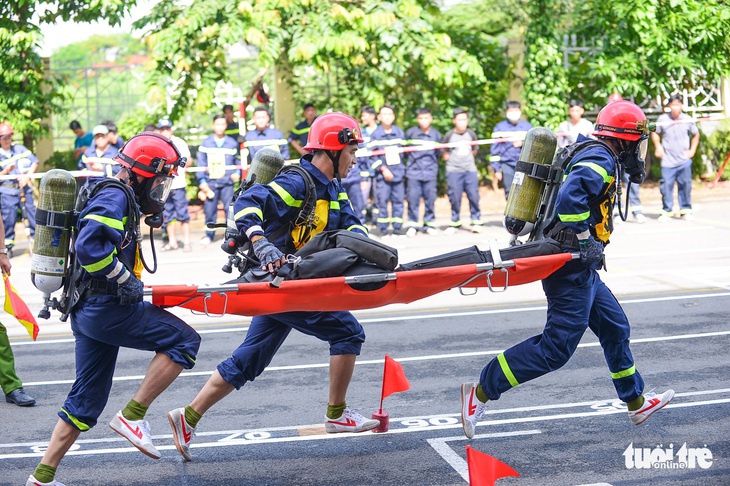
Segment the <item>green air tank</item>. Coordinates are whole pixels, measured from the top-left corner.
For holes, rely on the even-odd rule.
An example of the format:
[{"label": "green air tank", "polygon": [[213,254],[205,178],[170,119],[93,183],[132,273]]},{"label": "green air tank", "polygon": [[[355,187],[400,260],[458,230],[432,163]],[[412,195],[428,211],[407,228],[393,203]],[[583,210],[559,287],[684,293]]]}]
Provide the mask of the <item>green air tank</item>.
[{"label": "green air tank", "polygon": [[70,172],[60,169],[54,169],[49,171],[41,178],[39,191],[40,197],[36,213],[36,228],[31,265],[31,279],[35,287],[42,292],[46,297],[63,286],[67,271],[71,226],[70,222],[75,204],[77,187],[75,179]]},{"label": "green air tank", "polygon": [[243,186],[248,187],[254,183],[263,184],[269,183],[281,169],[284,164],[284,160],[282,154],[277,150],[269,148],[261,148],[254,156],[250,166]]},{"label": "green air tank", "polygon": [[[546,183],[536,178],[531,177],[523,170],[516,170],[505,209],[503,223],[508,232],[515,237],[529,234],[536,223],[541,202]],[[535,127],[529,130],[524,141],[520,156],[520,161],[546,165],[551,165],[557,147],[557,137],[549,128]]]}]

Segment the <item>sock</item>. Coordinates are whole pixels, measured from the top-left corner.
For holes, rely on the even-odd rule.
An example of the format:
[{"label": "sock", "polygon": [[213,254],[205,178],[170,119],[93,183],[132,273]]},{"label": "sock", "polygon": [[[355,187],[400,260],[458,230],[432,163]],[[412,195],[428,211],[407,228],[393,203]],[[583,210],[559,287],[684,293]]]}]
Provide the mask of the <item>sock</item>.
[{"label": "sock", "polygon": [[481,385],[479,384],[476,389],[475,393],[478,400],[484,403],[488,401],[488,398],[485,393]]},{"label": "sock", "polygon": [[202,416],[198,413],[190,406],[185,406],[185,412],[184,416],[186,421],[191,427],[196,428],[198,423]]},{"label": "sock", "polygon": [[122,411],[122,415],[128,420],[136,421],[143,420],[147,411],[148,407],[140,404],[134,400],[130,400],[126,407]]},{"label": "sock", "polygon": [[638,410],[642,407],[644,403],[644,399],[643,395],[641,395],[636,399],[632,401],[626,403],[629,411],[634,411]]},{"label": "sock", "polygon": [[56,468],[40,463],[39,463],[34,472],[33,477],[38,481],[42,483],[49,483],[53,481],[55,476]]},{"label": "sock", "polygon": [[346,403],[344,402],[338,405],[334,405],[328,404],[327,409],[326,416],[331,419],[339,418],[342,414],[346,407]]}]

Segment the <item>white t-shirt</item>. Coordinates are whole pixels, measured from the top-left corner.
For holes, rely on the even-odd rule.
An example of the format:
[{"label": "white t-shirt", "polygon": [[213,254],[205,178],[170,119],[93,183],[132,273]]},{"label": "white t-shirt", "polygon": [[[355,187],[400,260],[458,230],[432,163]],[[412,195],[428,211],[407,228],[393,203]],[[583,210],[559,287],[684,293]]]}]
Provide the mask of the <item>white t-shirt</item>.
[{"label": "white t-shirt", "polygon": [[578,135],[581,134],[585,136],[589,136],[593,132],[594,128],[593,124],[589,121],[583,118],[575,125],[569,120],[563,122],[559,125],[557,130],[558,138],[558,148],[563,148],[576,142]]},{"label": "white t-shirt", "polygon": [[[172,135],[171,141],[183,157],[187,158],[186,166],[192,164],[191,154],[187,143],[179,137]],[[187,180],[185,168],[179,167],[177,172],[177,176],[174,177],[171,187],[171,190],[187,187]]]}]

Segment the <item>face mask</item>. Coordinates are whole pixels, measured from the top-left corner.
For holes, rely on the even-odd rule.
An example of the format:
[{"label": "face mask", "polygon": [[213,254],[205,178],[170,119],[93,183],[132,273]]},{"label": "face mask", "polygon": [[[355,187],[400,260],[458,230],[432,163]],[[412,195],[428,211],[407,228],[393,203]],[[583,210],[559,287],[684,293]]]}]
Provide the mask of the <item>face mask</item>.
[{"label": "face mask", "polygon": [[645,161],[648,149],[648,137],[642,137],[639,141],[629,146],[621,155],[619,162],[623,167],[631,182],[635,184],[641,184],[645,178]]},{"label": "face mask", "polygon": [[169,194],[172,181],[172,177],[162,176],[156,176],[156,177],[145,179],[139,187],[138,193],[140,209],[143,214],[151,215],[162,214],[165,202]]},{"label": "face mask", "polygon": [[511,112],[507,112],[506,117],[509,121],[514,123],[515,122],[519,121],[521,117],[521,111],[509,111]]}]

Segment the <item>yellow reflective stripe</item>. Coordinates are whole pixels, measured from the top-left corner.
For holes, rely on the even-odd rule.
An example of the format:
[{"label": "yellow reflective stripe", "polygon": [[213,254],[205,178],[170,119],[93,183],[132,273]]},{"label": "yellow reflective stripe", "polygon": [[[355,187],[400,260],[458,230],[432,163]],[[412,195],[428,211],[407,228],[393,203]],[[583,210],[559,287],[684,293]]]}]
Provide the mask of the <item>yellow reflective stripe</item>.
[{"label": "yellow reflective stripe", "polygon": [[338,193],[338,200],[349,200],[349,198],[346,192],[342,192]]},{"label": "yellow reflective stripe", "polygon": [[239,129],[237,128],[234,128],[230,129],[226,129],[224,133],[227,135],[232,135],[239,134]]},{"label": "yellow reflective stripe", "polygon": [[200,146],[198,150],[201,152],[208,154],[213,153],[221,153],[225,155],[236,155],[237,150],[233,148],[228,148],[208,147]]},{"label": "yellow reflective stripe", "polygon": [[365,226],[361,225],[352,225],[347,228],[347,231],[351,231],[354,229],[359,229],[365,232],[366,235],[369,235],[369,231],[368,230]]},{"label": "yellow reflective stripe", "polygon": [[330,201],[329,205],[329,209],[332,210],[340,210],[340,203],[336,201]]},{"label": "yellow reflective stripe", "polygon": [[619,379],[634,375],[636,371],[635,365],[625,370],[620,371],[616,373],[611,373],[612,380],[613,379]]},{"label": "yellow reflective stripe", "polygon": [[86,424],[85,424],[77,419],[77,418],[68,413],[64,408],[61,408],[61,410],[78,429],[83,432],[83,431],[87,431],[91,428]]},{"label": "yellow reflective stripe", "polygon": [[85,270],[90,273],[96,272],[106,267],[112,263],[115,255],[117,251],[116,248],[108,256],[101,260],[95,263],[88,265],[81,265]]},{"label": "yellow reflective stripe", "polygon": [[121,221],[116,219],[93,214],[87,214],[83,219],[93,220],[106,225],[114,229],[122,231],[124,230],[124,227],[127,221],[127,217],[124,217]]},{"label": "yellow reflective stripe", "polygon": [[584,221],[588,219],[590,215],[590,211],[586,211],[586,212],[578,214],[560,214],[558,215],[561,222],[577,222]]},{"label": "yellow reflective stripe", "polygon": [[501,368],[505,376],[509,382],[512,387],[519,385],[519,383],[514,376],[505,358],[504,353],[500,353],[497,358]]},{"label": "yellow reflective stripe", "polygon": [[245,146],[248,147],[264,146],[277,145],[284,145],[288,144],[288,140],[282,139],[267,139],[265,140],[261,140],[245,141]]},{"label": "yellow reflective stripe", "polygon": [[496,155],[494,156],[490,156],[489,161],[490,162],[497,162],[501,161],[501,156]]},{"label": "yellow reflective stripe", "polygon": [[603,183],[609,183],[612,179],[612,175],[609,175],[605,169],[599,165],[594,163],[588,162],[578,162],[572,167],[579,166],[583,166],[587,167],[591,169],[600,175],[603,179]]},{"label": "yellow reflective stripe", "polygon": [[291,207],[301,207],[304,201],[294,199],[289,193],[276,182],[271,182],[269,185],[286,204]]},{"label": "yellow reflective stripe", "polygon": [[311,128],[311,127],[312,126],[300,129],[294,128],[292,129],[292,133],[296,135],[301,135],[309,132]]},{"label": "yellow reflective stripe", "polygon": [[263,222],[263,215],[261,209],[257,207],[247,207],[234,214],[234,221],[239,219],[249,214],[256,214]]},{"label": "yellow reflective stripe", "polygon": [[193,357],[186,353],[184,353],[184,355],[188,361],[190,361],[194,366],[196,363],[196,359],[193,358]]}]

